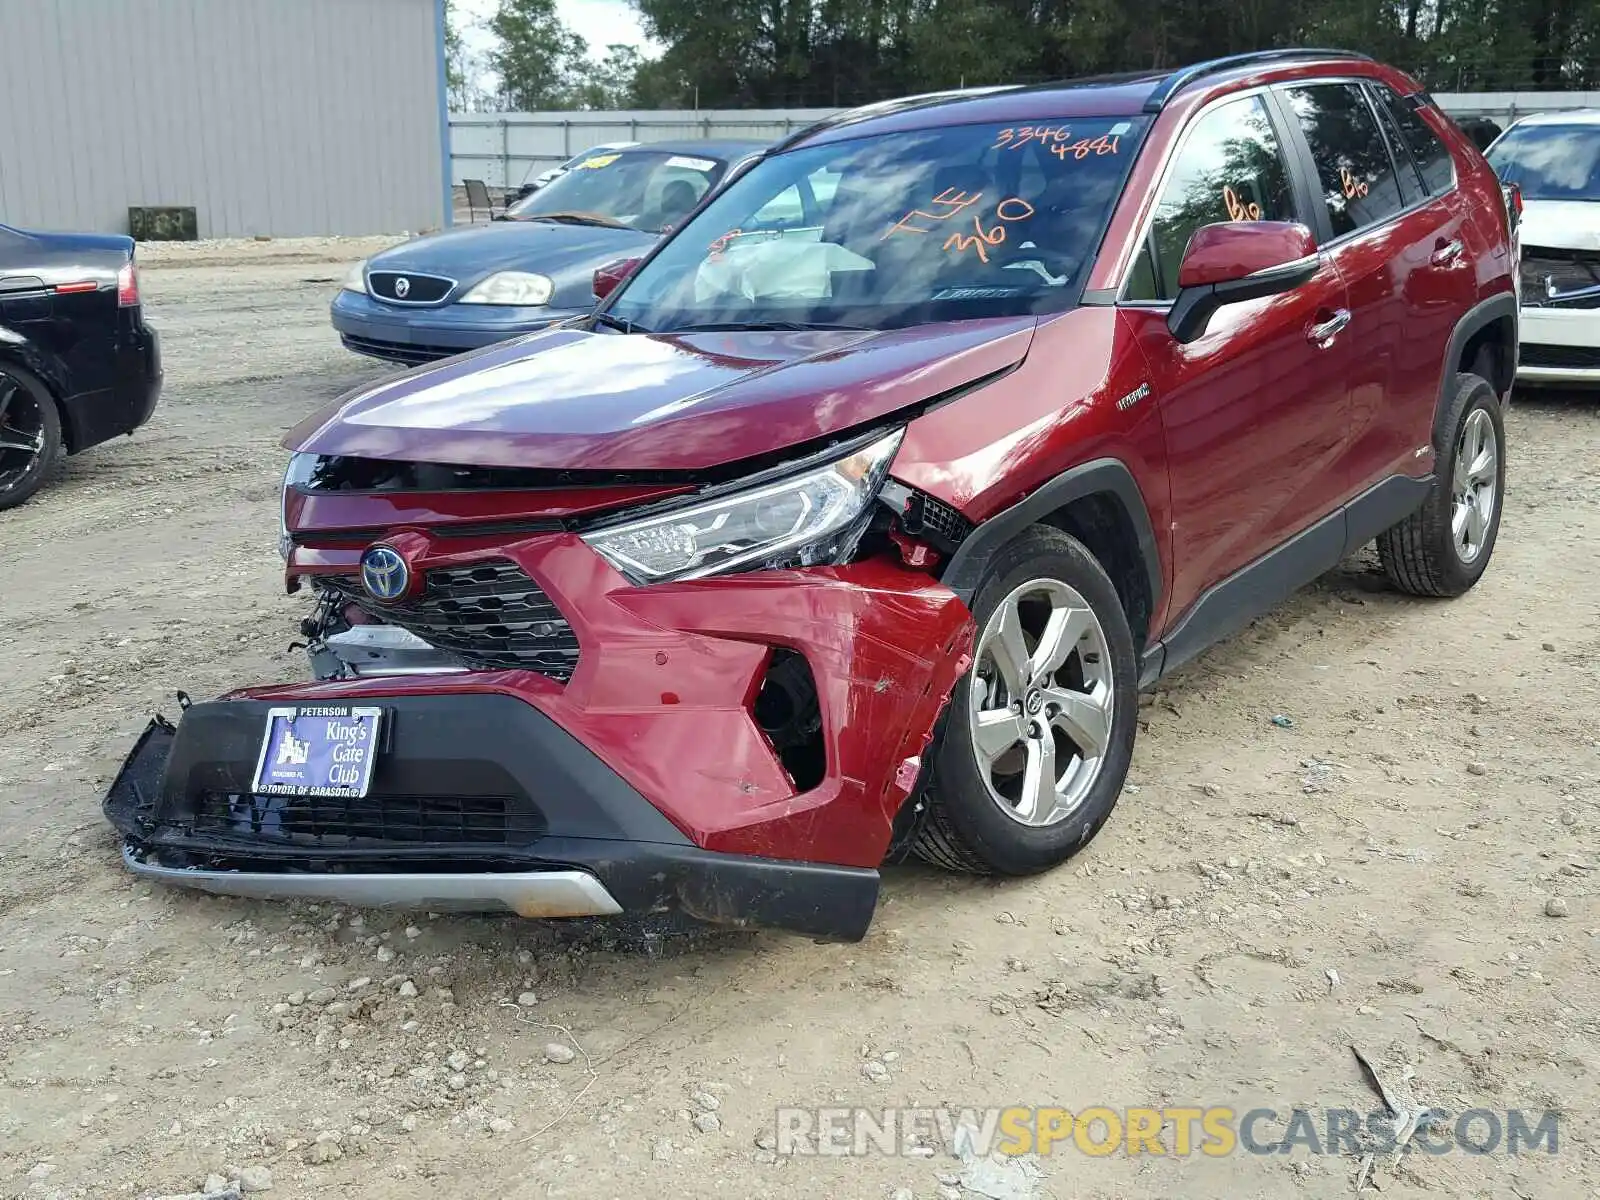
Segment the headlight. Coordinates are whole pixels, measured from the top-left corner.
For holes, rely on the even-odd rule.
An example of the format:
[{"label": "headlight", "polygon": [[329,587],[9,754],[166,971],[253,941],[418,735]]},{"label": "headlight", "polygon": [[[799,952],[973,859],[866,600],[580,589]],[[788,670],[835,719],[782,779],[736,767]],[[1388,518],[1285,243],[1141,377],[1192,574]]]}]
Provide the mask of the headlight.
[{"label": "headlight", "polygon": [[584,536],[588,544],[637,584],[693,578],[773,564],[831,562],[854,544],[904,432],[898,430],[832,463],[776,481],[652,517],[592,531]]},{"label": "headlight", "polygon": [[362,261],[355,264],[348,272],[341,286],[341,290],[350,291],[365,294],[367,290],[365,275],[366,263]]},{"label": "headlight", "polygon": [[290,556],[292,545],[287,522],[287,498],[290,487],[302,486],[310,481],[318,456],[306,453],[293,453],[289,459],[280,490],[280,526],[279,547],[280,555],[287,561]]},{"label": "headlight", "polygon": [[524,307],[541,306],[547,304],[553,292],[553,282],[544,275],[512,271],[504,271],[492,275],[478,283],[459,299],[458,303]]}]

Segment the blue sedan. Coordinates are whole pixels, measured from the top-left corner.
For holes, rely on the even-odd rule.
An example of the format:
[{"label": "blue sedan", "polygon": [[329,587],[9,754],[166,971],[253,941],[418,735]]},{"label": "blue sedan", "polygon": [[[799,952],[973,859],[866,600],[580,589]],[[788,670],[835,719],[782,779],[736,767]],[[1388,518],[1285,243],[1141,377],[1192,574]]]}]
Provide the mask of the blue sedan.
[{"label": "blue sedan", "polygon": [[589,311],[594,306],[593,275],[597,268],[620,259],[642,256],[736,166],[760,152],[761,142],[679,141],[606,150],[581,160],[550,184],[510,207],[504,219],[417,238],[376,255],[353,268],[332,305],[332,322],[346,347],[361,354],[410,365],[434,360],[534,331]]}]

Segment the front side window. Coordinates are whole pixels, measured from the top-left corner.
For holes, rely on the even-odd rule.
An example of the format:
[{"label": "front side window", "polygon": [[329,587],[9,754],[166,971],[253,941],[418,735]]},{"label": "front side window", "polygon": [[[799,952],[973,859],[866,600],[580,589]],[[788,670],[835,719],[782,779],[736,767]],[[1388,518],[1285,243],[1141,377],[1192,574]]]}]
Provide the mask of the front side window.
[{"label": "front side window", "polygon": [[608,311],[646,331],[675,331],[694,327],[815,326],[890,328],[931,322],[1059,311],[1075,302],[1080,276],[1096,250],[1107,219],[1148,122],[1144,117],[1103,117],[1012,125],[966,125],[881,134],[803,147],[762,160],[723,190],[624,285]]},{"label": "front side window", "polygon": [[551,183],[507,209],[507,218],[523,220],[551,220],[569,223],[622,226],[657,233],[681,220],[726,171],[726,162],[694,155],[638,150],[597,152],[580,160]]},{"label": "front side window", "polygon": [[1204,225],[1235,220],[1296,220],[1288,171],[1264,103],[1256,96],[1227,102],[1201,116],[1179,151],[1129,282],[1126,299],[1140,301],[1171,301],[1177,296],[1179,263],[1194,231]]},{"label": "front side window", "polygon": [[1491,147],[1488,159],[1502,180],[1519,186],[1525,200],[1563,200],[1600,201],[1600,124],[1553,124],[1514,126]]},{"label": "front side window", "polygon": [[1333,237],[1340,237],[1388,218],[1402,209],[1403,203],[1390,152],[1373,113],[1359,87],[1344,83],[1286,88],[1283,94],[1308,143],[1330,219]]}]

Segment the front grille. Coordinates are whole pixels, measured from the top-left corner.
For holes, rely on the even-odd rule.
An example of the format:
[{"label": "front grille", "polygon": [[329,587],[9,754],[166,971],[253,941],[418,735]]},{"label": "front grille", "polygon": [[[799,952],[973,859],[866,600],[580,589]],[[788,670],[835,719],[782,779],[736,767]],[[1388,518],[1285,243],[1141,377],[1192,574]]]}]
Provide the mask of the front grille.
[{"label": "front grille", "polygon": [[[455,286],[455,280],[439,276],[396,271],[370,271],[367,276],[369,291],[376,298],[391,302],[416,305],[438,303],[447,297]],[[403,286],[405,294],[401,296],[402,280],[406,281]]]},{"label": "front grille", "polygon": [[345,347],[354,352],[410,366],[431,362],[465,352],[459,348],[387,341],[344,334],[341,339]]},{"label": "front grille", "polygon": [[478,796],[462,797],[372,796],[360,799],[286,797],[204,791],[199,794],[192,821],[194,832],[224,837],[240,837],[298,845],[330,846],[356,844],[508,846],[527,844],[545,832],[535,814],[520,810],[507,798]]},{"label": "front grille", "polygon": [[1570,369],[1600,369],[1600,348],[1592,347],[1528,344],[1524,342],[1520,347],[1520,365],[1525,366]]},{"label": "front grille", "polygon": [[1600,308],[1600,255],[1592,252],[1548,250],[1541,248],[1524,248],[1521,261],[1522,302],[1532,307]]},{"label": "front grille", "polygon": [[341,595],[381,622],[398,625],[476,669],[529,669],[565,683],[571,676],[580,658],[577,636],[547,594],[514,563],[506,560],[488,560],[466,566],[428,570],[421,594],[398,604],[379,604],[366,593],[357,578],[340,576],[321,579],[321,585]]}]

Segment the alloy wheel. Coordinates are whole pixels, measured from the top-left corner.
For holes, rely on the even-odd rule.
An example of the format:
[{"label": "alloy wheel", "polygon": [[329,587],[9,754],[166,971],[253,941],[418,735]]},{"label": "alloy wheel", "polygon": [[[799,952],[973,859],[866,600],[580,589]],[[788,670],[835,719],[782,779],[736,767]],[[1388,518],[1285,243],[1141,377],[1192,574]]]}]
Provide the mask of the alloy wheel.
[{"label": "alloy wheel", "polygon": [[969,714],[971,741],[979,772],[994,802],[1013,819],[1027,826],[1047,827],[1066,819],[1079,808],[1098,777],[1110,744],[1114,696],[1112,660],[1103,626],[1085,598],[1071,586],[1055,579],[1036,579],[1016,587],[993,612],[978,640]]},{"label": "alloy wheel", "polygon": [[0,495],[27,477],[44,448],[46,438],[44,415],[35,396],[14,377],[0,370]]},{"label": "alloy wheel", "polygon": [[1464,423],[1455,451],[1452,485],[1451,527],[1453,544],[1460,561],[1465,564],[1473,563],[1484,550],[1499,498],[1498,491],[1499,448],[1495,427],[1488,411],[1478,407],[1471,412]]}]

